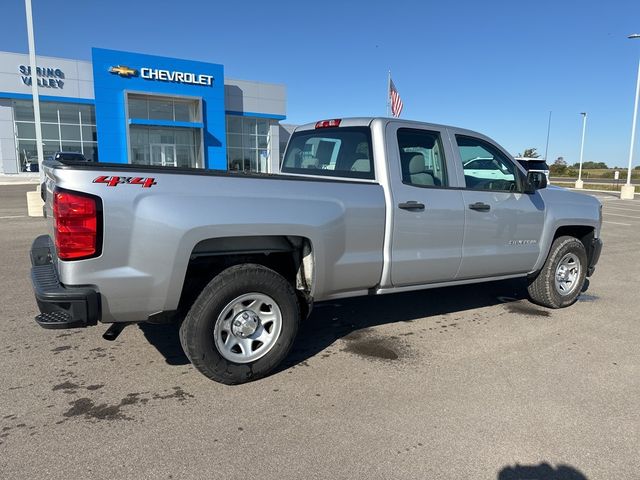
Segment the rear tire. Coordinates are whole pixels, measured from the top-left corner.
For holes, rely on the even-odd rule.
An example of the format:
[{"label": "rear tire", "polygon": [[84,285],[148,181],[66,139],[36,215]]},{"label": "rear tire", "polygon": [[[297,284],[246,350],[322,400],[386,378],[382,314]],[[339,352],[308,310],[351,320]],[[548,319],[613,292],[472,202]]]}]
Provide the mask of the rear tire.
[{"label": "rear tire", "polygon": [[556,239],[552,244],[549,255],[543,267],[534,279],[529,282],[528,292],[532,301],[537,304],[554,309],[567,307],[575,303],[582,290],[586,276],[587,264],[586,250],[582,242],[575,237],[563,236]]},{"label": "rear tire", "polygon": [[263,377],[275,369],[287,355],[294,341],[300,320],[300,308],[296,294],[291,284],[275,271],[257,264],[244,264],[228,268],[215,277],[202,291],[189,311],[180,329],[180,340],[185,353],[195,368],[212,380],[226,384],[240,384]]}]

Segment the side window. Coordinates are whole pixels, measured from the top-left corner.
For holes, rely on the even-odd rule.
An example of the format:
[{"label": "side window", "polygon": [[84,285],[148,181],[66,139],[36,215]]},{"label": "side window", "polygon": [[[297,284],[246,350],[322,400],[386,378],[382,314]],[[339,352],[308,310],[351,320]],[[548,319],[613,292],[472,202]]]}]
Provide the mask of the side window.
[{"label": "side window", "polygon": [[444,155],[440,135],[436,132],[416,129],[400,128],[397,133],[403,183],[410,185],[424,187],[441,187],[448,186]]},{"label": "side window", "polygon": [[515,164],[494,146],[482,140],[471,137],[456,135],[456,138],[464,171],[466,188],[478,190],[509,191],[519,191],[519,178]]}]

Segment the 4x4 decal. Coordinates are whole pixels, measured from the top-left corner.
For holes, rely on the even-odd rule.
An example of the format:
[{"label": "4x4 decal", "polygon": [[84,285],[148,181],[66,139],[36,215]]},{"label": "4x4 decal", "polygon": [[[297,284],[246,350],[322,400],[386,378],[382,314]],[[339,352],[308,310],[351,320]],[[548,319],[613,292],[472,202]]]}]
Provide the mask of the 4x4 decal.
[{"label": "4x4 decal", "polygon": [[100,176],[93,180],[93,183],[101,183],[105,184],[109,187],[114,187],[120,184],[140,185],[144,188],[149,188],[157,183],[154,177],[131,177],[109,176]]}]

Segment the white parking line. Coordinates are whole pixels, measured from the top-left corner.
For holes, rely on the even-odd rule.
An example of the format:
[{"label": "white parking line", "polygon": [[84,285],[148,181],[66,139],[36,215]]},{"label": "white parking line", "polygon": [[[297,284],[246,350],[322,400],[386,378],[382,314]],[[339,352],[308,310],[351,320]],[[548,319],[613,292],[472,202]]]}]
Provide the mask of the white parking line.
[{"label": "white parking line", "polygon": [[640,219],[640,216],[635,216],[620,214],[605,212],[605,215],[610,216],[608,215],[615,216],[625,217],[627,218]]},{"label": "white parking line", "polygon": [[603,219],[603,223],[619,225],[626,226],[631,226],[631,224],[621,223],[617,222],[605,221]]},{"label": "white parking line", "polygon": [[26,215],[12,215],[10,216],[0,216],[0,219],[4,219],[21,218],[26,217]]},{"label": "white parking line", "polygon": [[607,205],[605,206],[611,209],[622,210],[636,212],[640,213],[640,209],[630,208],[621,207],[617,206]]}]

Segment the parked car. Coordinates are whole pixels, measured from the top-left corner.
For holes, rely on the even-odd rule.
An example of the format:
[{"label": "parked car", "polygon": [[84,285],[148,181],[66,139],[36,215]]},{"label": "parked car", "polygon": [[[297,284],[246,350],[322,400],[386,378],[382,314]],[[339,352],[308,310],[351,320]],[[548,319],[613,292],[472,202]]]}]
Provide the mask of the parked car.
[{"label": "parked car", "polygon": [[514,174],[502,165],[492,157],[490,158],[474,158],[463,163],[464,172],[466,176],[471,176],[475,178],[487,179],[514,180]]},{"label": "parked car", "polygon": [[86,162],[88,161],[82,153],[78,152],[73,152],[59,151],[54,155],[54,159],[58,161],[71,162]]},{"label": "parked car", "polygon": [[[249,174],[122,164],[72,163],[62,160],[45,163],[45,208],[55,236],[36,237],[31,250],[33,287],[41,314],[35,320],[44,328],[85,327],[99,322],[111,324],[105,335],[113,340],[127,323],[179,320],[181,345],[195,368],[213,380],[230,384],[246,382],[267,375],[285,358],[292,345],[301,321],[308,315],[314,302],[522,277],[527,280],[531,301],[552,309],[572,306],[582,291],[586,277],[592,275],[601,252],[601,205],[596,198],[556,187],[546,188],[546,178],[534,179],[494,141],[479,133],[454,127],[384,118],[331,119],[301,126],[293,132],[285,152],[280,175]],[[466,168],[462,160],[479,156],[490,160],[501,173],[497,179]]]}]

